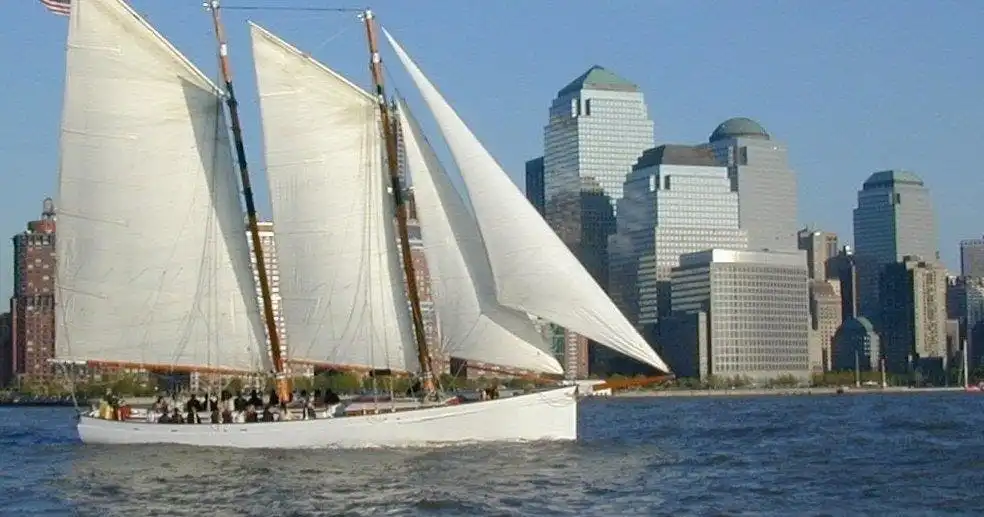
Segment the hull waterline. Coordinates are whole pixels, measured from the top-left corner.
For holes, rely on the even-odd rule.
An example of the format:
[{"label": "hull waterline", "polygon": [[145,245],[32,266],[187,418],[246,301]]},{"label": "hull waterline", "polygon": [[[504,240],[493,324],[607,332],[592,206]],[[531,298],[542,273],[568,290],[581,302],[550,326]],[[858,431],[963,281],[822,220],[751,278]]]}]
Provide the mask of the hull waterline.
[{"label": "hull waterline", "polygon": [[574,385],[551,390],[488,401],[399,412],[368,415],[265,423],[197,425],[114,421],[82,416],[78,424],[78,432],[83,443],[123,445],[153,444],[174,444],[211,447],[296,449],[310,448],[422,447],[442,444],[523,441],[572,441],[577,439],[577,404]]}]

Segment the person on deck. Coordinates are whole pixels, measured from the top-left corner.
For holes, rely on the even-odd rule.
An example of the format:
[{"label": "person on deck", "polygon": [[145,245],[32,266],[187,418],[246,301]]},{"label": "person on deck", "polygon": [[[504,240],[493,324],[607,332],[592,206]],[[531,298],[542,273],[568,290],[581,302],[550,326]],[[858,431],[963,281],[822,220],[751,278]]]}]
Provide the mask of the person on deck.
[{"label": "person on deck", "polygon": [[225,390],[223,390],[220,395],[220,405],[221,419],[222,423],[232,423],[233,419],[234,404],[233,402],[231,393]]},{"label": "person on deck", "polygon": [[313,397],[306,397],[304,400],[304,404],[303,408],[304,414],[304,419],[316,419],[315,411],[315,407],[316,399]]},{"label": "person on deck", "polygon": [[327,406],[335,405],[341,403],[340,397],[332,390],[330,388],[325,391],[324,396],[323,403]]},{"label": "person on deck", "polygon": [[190,399],[186,402],[185,407],[186,416],[185,421],[188,423],[200,423],[199,412],[203,411],[204,407],[195,394],[191,394]]},{"label": "person on deck", "polygon": [[276,389],[271,389],[269,395],[269,405],[272,406],[278,406],[280,403],[279,397],[277,393]]},{"label": "person on deck", "polygon": [[218,398],[213,392],[211,395],[206,395],[205,400],[206,400],[205,404],[206,410],[210,412],[217,411],[221,411]]},{"label": "person on deck", "polygon": [[179,408],[175,407],[170,418],[168,423],[175,424],[180,424],[184,423],[181,413]]},{"label": "person on deck", "polygon": [[119,420],[119,408],[120,400],[113,392],[111,388],[107,388],[103,400],[107,408],[104,418],[111,420]]},{"label": "person on deck", "polygon": [[237,393],[233,403],[233,408],[235,412],[241,412],[245,411],[248,404],[246,400],[243,396],[241,391],[237,391]]},{"label": "person on deck", "polygon": [[419,397],[422,393],[422,384],[419,379],[415,379],[411,386],[407,389],[406,394],[409,397]]},{"label": "person on deck", "polygon": [[341,404],[341,400],[339,396],[329,388],[326,391],[324,395],[324,403],[326,407],[326,416],[330,418],[335,416]]},{"label": "person on deck", "polygon": [[244,423],[254,423],[258,422],[258,415],[254,406],[251,405],[247,407],[245,414]]},{"label": "person on deck", "polygon": [[247,402],[247,406],[253,406],[258,408],[263,406],[263,402],[261,398],[258,394],[257,390],[253,389],[250,393],[250,397]]},{"label": "person on deck", "polygon": [[275,421],[273,413],[272,413],[270,405],[266,405],[260,417],[260,421],[265,422],[271,422]]}]

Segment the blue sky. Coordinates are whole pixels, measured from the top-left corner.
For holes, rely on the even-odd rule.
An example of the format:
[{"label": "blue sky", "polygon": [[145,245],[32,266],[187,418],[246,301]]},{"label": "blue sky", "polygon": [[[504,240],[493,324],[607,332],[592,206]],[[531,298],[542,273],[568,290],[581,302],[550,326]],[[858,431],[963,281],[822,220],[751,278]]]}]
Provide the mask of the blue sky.
[{"label": "blue sky", "polygon": [[[483,142],[519,183],[525,159],[542,154],[542,136],[549,103],[560,88],[595,63],[606,67],[643,87],[659,144],[703,142],[718,123],[734,115],[755,118],[788,147],[799,178],[799,221],[837,232],[845,242],[851,241],[851,215],[857,188],[872,171],[902,167],[920,173],[934,194],[943,260],[954,270],[957,266],[957,240],[984,234],[984,183],[981,161],[984,109],[984,2],[969,0],[886,0],[806,2],[789,0],[703,1],[613,0],[604,3],[584,0],[377,0],[373,6],[381,21],[403,43]],[[6,0],[0,7],[0,65],[4,71],[0,106],[0,296],[6,298],[11,291],[11,236],[40,213],[42,198],[55,194],[66,19],[48,14],[36,0]],[[352,14],[227,11],[226,16],[249,153],[256,173],[262,174],[258,114],[245,20],[249,17],[361,84],[369,82],[362,28]],[[211,76],[218,75],[209,20],[199,0],[131,0],[161,32]],[[344,0],[224,0],[225,5],[321,5],[359,7]],[[389,78],[424,114],[420,101],[388,48]],[[258,181],[261,207],[267,204],[263,180]]]}]

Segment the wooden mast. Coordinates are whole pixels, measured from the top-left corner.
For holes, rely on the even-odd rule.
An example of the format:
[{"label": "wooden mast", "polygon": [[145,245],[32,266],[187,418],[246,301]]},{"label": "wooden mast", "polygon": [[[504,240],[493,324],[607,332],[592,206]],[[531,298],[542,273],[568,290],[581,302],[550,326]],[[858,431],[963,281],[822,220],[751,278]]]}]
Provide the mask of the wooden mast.
[{"label": "wooden mast", "polygon": [[290,384],[285,371],[285,362],[282,356],[279,335],[272,305],[272,299],[258,226],[257,216],[243,140],[237,102],[234,91],[231,68],[228,57],[228,48],[224,28],[220,18],[220,0],[211,0],[206,5],[212,15],[215,36],[218,44],[220,67],[226,91],[226,101],[230,115],[230,122],[236,153],[247,212],[249,230],[251,237],[261,293],[265,323],[270,341],[270,355],[273,364],[276,381],[276,390],[281,401],[289,400],[291,392]]},{"label": "wooden mast", "polygon": [[403,267],[406,278],[420,368],[422,389],[429,395],[436,391],[430,357],[426,340],[415,271],[412,259],[408,235],[408,205],[404,196],[399,175],[398,160],[398,145],[389,106],[385,96],[381,57],[378,50],[377,32],[373,12],[368,9],[363,12],[362,18],[365,24],[370,54],[370,65],[375,92],[380,112],[381,130],[385,138],[387,166],[389,173],[395,208]]}]

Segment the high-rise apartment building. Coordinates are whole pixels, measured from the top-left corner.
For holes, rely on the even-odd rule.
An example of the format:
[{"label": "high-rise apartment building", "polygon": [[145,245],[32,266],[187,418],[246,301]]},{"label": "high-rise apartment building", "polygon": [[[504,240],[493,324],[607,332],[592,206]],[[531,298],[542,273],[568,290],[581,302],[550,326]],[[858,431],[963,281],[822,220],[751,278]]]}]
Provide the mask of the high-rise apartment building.
[{"label": "high-rise apartment building", "polygon": [[14,254],[14,291],[11,300],[12,326],[12,372],[21,382],[50,381],[54,372],[49,360],[54,358],[55,338],[55,260],[56,218],[53,201],[49,198],[44,200],[41,219],[29,222],[26,231],[13,236]]},{"label": "high-rise apartment building", "polygon": [[834,337],[842,322],[842,309],[839,289],[834,286],[840,283],[833,280],[811,280],[809,284],[809,297],[812,340],[810,354],[811,370],[815,372],[829,371],[833,362],[833,356],[835,345]]},{"label": "high-rise apartment building", "polygon": [[984,236],[980,239],[973,239],[960,241],[961,276],[984,278]]},{"label": "high-rise apartment building", "polygon": [[0,388],[10,385],[13,380],[13,360],[12,337],[12,314],[9,312],[0,313]]},{"label": "high-rise apartment building", "polygon": [[611,294],[631,321],[641,327],[655,324],[659,318],[670,313],[670,281],[672,268],[679,266],[680,255],[713,248],[744,249],[747,244],[747,233],[739,227],[739,196],[728,177],[728,170],[719,164],[710,149],[681,145],[663,145],[644,152],[625,181],[624,194],[618,205],[617,234],[611,238]]},{"label": "high-rise apartment building", "polygon": [[[270,288],[271,302],[277,329],[282,357],[287,357],[287,337],[280,290],[280,272],[277,258],[274,226],[272,222],[261,221],[257,223],[263,254],[264,265]],[[253,242],[248,228],[245,234],[249,245],[251,264],[259,309],[264,310],[259,278],[259,272],[253,246]],[[270,345],[270,336],[265,324],[264,329],[268,348]]]},{"label": "high-rise apartment building", "polygon": [[828,261],[839,254],[838,237],[836,233],[821,231],[809,228],[804,228],[797,233],[798,249],[806,251],[806,258],[809,275],[812,280],[826,280]]},{"label": "high-rise apartment building", "polygon": [[805,228],[797,233],[798,248],[806,252],[806,263],[810,280],[811,352],[811,368],[815,371],[828,371],[833,363],[834,336],[843,321],[842,302],[842,291],[839,278],[828,277],[829,262],[838,255],[838,236],[834,233]]},{"label": "high-rise apartment building", "polygon": [[[412,176],[407,169],[406,154],[402,130],[397,117],[394,117],[393,126],[397,139],[397,155],[398,173],[405,192],[408,209],[407,228],[413,266],[424,329],[425,341],[431,356],[431,360],[434,373],[446,373],[450,370],[451,359],[445,352],[441,337],[437,312],[432,298],[430,274],[424,250],[420,221],[417,216],[412,187],[407,186],[412,183]],[[462,372],[467,366],[467,361],[460,361]],[[391,109],[398,110],[398,105],[394,104]]]},{"label": "high-rise apartment building", "polygon": [[938,258],[937,236],[933,209],[929,191],[922,180],[912,172],[899,170],[887,170],[874,173],[865,181],[858,195],[857,207],[853,210],[853,226],[856,264],[858,268],[859,314],[868,318],[875,324],[876,329],[881,330],[880,314],[883,307],[879,300],[879,278],[883,269],[888,265],[900,262],[907,256],[917,256],[929,261]]},{"label": "high-rise apartment building", "polygon": [[721,164],[727,167],[729,175],[739,195],[739,224],[748,234],[748,249],[753,250],[770,250],[789,251],[797,249],[797,187],[795,174],[788,164],[787,150],[784,145],[772,139],[771,135],[758,123],[748,118],[732,118],[720,124],[712,133],[706,146],[713,151]]},{"label": "high-rise apartment building", "polygon": [[941,374],[946,362],[946,323],[947,319],[946,298],[947,274],[946,268],[936,260],[925,261],[918,257],[906,256],[899,262],[885,266],[880,276],[880,301],[882,305],[881,330],[887,371],[895,373],[906,373],[917,369],[934,375]]},{"label": "high-rise apartment building", "polygon": [[438,321],[438,315],[433,300],[431,290],[431,280],[428,265],[425,254],[420,225],[417,215],[412,192],[408,196],[409,207],[408,232],[411,254],[424,328],[425,341],[431,356],[431,360],[434,373],[446,373],[450,366],[450,359],[444,351]]},{"label": "high-rise apartment building", "polygon": [[[615,207],[622,194],[623,182],[642,152],[653,146],[653,123],[649,117],[643,94],[637,86],[599,66],[594,66],[558,92],[550,107],[548,124],[544,127],[543,191],[544,215],[548,223],[603,288],[608,289],[608,238],[615,230]],[[565,367],[569,375],[582,378],[587,375],[588,341],[580,335],[565,336]]]},{"label": "high-rise apartment building", "polygon": [[711,375],[722,377],[746,376],[756,379],[770,379],[789,374],[804,380],[810,377],[809,344],[808,277],[803,252],[764,252],[716,249],[683,255],[672,274],[672,317],[660,324],[660,341],[663,355],[679,376],[706,378]]}]

